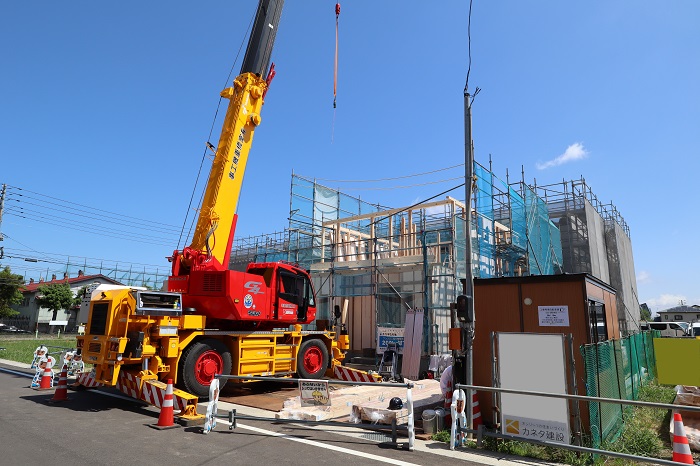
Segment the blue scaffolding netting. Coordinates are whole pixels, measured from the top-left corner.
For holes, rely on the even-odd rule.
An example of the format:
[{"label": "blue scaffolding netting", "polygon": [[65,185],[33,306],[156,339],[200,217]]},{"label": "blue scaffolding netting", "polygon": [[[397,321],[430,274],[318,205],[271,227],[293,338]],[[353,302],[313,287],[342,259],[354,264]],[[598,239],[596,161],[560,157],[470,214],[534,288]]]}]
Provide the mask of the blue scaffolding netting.
[{"label": "blue scaffolding netting", "polygon": [[[520,192],[476,162],[474,170],[476,180],[473,198],[472,252],[473,276],[483,278],[504,276],[552,274],[561,272],[562,254],[560,234],[557,227],[549,218],[546,202],[538,196],[534,190],[523,183],[518,184]],[[289,226],[285,233],[275,239],[268,236],[238,240],[234,248],[249,260],[259,261],[290,260],[306,267],[323,260],[333,260],[332,245],[322,242],[323,223],[389,210],[389,207],[369,203],[297,175],[292,175]],[[389,217],[375,219],[373,226],[368,218],[342,222],[354,231],[368,235],[372,232],[376,238],[388,238],[391,231],[397,232],[401,223],[411,221],[420,226],[420,241],[427,246],[451,241],[453,247],[455,276],[464,278],[464,217],[457,212],[448,212],[442,217],[415,210],[410,218],[405,212],[399,212]],[[440,262],[445,263],[447,251],[438,248]]]}]

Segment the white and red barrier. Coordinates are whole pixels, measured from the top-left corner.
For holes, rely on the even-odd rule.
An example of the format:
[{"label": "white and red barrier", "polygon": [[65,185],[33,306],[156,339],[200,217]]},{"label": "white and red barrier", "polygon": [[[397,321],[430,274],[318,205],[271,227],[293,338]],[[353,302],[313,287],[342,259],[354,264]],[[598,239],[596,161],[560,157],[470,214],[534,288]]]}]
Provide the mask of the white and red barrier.
[{"label": "white and red barrier", "polygon": [[364,371],[354,369],[343,366],[336,366],[334,369],[334,373],[337,379],[352,382],[365,382],[378,383],[382,382],[382,378],[377,374],[371,374]]},{"label": "white and red barrier", "polygon": [[[165,399],[167,388],[167,384],[154,379],[146,379],[142,381],[139,377],[124,371],[120,371],[116,386],[119,391],[133,398],[138,399],[157,407],[161,408]],[[197,399],[192,395],[179,390],[174,390],[173,400],[174,408],[180,411],[184,410],[192,398]],[[88,388],[93,388],[104,385],[96,381],[94,372],[82,373],[78,378],[77,383]]]}]

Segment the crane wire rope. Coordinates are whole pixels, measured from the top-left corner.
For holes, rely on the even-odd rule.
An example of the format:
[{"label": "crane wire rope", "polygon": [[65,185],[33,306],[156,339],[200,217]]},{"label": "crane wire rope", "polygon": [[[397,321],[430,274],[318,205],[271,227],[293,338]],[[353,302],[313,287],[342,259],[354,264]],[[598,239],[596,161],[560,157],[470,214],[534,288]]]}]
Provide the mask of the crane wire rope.
[{"label": "crane wire rope", "polygon": [[334,141],[334,132],[336,113],[337,84],[338,68],[338,52],[339,32],[338,34],[339,25],[340,3],[336,3],[335,8],[336,17],[335,30],[335,45],[334,68],[333,97],[333,106],[332,131],[331,143],[335,142]]},{"label": "crane wire rope", "polygon": [[[211,124],[206,146],[203,152],[199,168],[186,213],[180,233],[178,241],[177,249],[180,250],[180,246],[182,242],[184,232],[192,207],[193,200],[195,196],[208,150],[215,148],[210,142],[222,103],[224,97],[219,97],[217,107]],[[248,26],[246,33],[243,38],[240,45],[234,61],[229,71],[226,81],[225,86],[228,86],[235,67],[245,43],[245,39],[250,33],[255,16],[253,15]],[[196,220],[197,216],[194,215],[188,231],[186,238],[189,238]],[[200,205],[205,193],[203,189],[200,198]]]}]

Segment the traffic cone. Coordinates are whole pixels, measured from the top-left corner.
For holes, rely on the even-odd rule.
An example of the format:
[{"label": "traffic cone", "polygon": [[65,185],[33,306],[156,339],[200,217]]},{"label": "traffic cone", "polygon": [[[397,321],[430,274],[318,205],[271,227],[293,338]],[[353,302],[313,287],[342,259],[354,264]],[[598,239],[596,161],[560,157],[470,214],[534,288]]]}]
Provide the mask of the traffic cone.
[{"label": "traffic cone", "polygon": [[482,421],[479,405],[478,396],[475,390],[472,397],[472,409],[473,417],[472,415],[473,422],[472,429],[478,429],[479,426],[483,424],[483,419]]},{"label": "traffic cone", "polygon": [[68,401],[67,392],[67,373],[68,369],[65,363],[59,376],[59,380],[58,385],[53,398],[49,402]]},{"label": "traffic cone", "polygon": [[452,390],[448,390],[445,395],[444,401],[443,408],[445,412],[445,416],[444,425],[446,426],[451,424],[452,420],[451,411],[451,407],[453,394]]},{"label": "traffic cone", "polygon": [[172,428],[180,427],[179,425],[174,423],[174,413],[173,388],[172,379],[168,379],[167,382],[166,392],[164,398],[157,424],[149,425],[152,427],[161,430]]},{"label": "traffic cone", "polygon": [[674,412],[673,450],[673,456],[672,461],[685,464],[694,464],[687,436],[686,436],[682,420],[680,413]]},{"label": "traffic cone", "polygon": [[52,388],[53,380],[54,375],[52,369],[49,367],[45,367],[44,371],[40,380],[39,387],[34,389],[41,390],[46,390]]}]

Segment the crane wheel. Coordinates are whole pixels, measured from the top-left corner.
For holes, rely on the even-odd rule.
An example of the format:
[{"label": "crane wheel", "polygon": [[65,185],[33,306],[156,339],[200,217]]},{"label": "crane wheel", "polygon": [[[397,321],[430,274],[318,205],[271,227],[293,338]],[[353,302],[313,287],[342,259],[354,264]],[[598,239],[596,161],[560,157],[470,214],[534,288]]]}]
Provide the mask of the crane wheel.
[{"label": "crane wheel", "polygon": [[308,339],[301,343],[297,357],[297,373],[300,378],[311,379],[319,379],[323,377],[329,364],[329,354],[326,346],[320,339]]},{"label": "crane wheel", "polygon": [[[209,398],[209,387],[215,374],[231,374],[232,362],[231,353],[224,343],[215,339],[206,339],[190,344],[183,352],[179,366],[179,373],[178,382],[182,389],[201,398]],[[221,379],[220,388],[225,385],[226,379]]]}]

